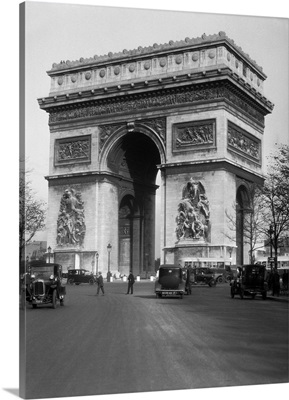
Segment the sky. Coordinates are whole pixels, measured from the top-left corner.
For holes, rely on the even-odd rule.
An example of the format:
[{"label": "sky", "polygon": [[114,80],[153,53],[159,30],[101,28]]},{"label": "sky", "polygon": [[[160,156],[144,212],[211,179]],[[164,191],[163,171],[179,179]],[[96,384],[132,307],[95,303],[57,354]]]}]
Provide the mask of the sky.
[{"label": "sky", "polygon": [[[2,353],[0,358],[5,361],[5,367],[1,369],[0,380],[1,400],[12,399],[17,395],[18,381],[18,298],[17,294],[18,266],[18,200],[19,130],[22,135],[25,129],[26,160],[28,168],[33,170],[32,183],[38,197],[47,201],[47,182],[43,177],[48,174],[48,155],[49,138],[48,115],[38,107],[37,99],[49,95],[50,79],[46,73],[55,61],[72,60],[128,49],[190,38],[217,33],[223,31],[262,67],[267,77],[264,88],[266,97],[276,105],[272,114],[266,117],[264,139],[266,155],[273,151],[275,143],[288,143],[288,81],[289,77],[288,68],[288,6],[284,0],[265,2],[246,0],[235,2],[225,0],[198,2],[180,0],[112,1],[63,1],[61,6],[56,2],[29,1],[30,7],[26,21],[25,62],[25,102],[19,105],[19,54],[18,1],[2,2],[1,23],[1,109],[2,113],[1,192],[2,227],[1,232],[1,266],[2,270],[1,313],[6,329],[1,330]],[[221,396],[222,400],[234,398],[239,399],[249,396],[282,397],[282,387],[267,384],[262,391],[260,387],[229,388],[216,392],[205,390],[192,391],[194,398],[201,399]],[[131,395],[97,396],[97,400],[146,399],[146,394]],[[177,393],[150,393],[150,400],[174,398]],[[19,109],[25,112],[25,127],[19,126]],[[113,8],[120,5],[126,9]],[[188,390],[181,395],[187,396]],[[11,293],[12,286],[16,290]],[[82,397],[87,400],[92,397]]]},{"label": "sky", "polygon": [[288,142],[288,89],[288,57],[288,20],[280,18],[247,17],[175,11],[162,11],[126,8],[102,7],[87,5],[27,2],[25,55],[26,59],[26,92],[25,96],[26,116],[25,137],[27,166],[32,170],[31,177],[34,188],[43,199],[47,199],[47,182],[43,176],[48,175],[49,141],[48,113],[39,109],[37,98],[48,96],[50,87],[50,78],[45,72],[51,68],[53,63],[63,60],[72,60],[121,51],[125,49],[133,49],[139,46],[149,46],[155,43],[167,43],[171,40],[181,40],[187,37],[198,37],[205,33],[209,35],[223,31],[257,63],[268,77],[264,85],[265,96],[275,104],[273,113],[267,116],[265,121],[266,125],[264,136],[264,150],[266,155],[271,151],[275,143]]}]

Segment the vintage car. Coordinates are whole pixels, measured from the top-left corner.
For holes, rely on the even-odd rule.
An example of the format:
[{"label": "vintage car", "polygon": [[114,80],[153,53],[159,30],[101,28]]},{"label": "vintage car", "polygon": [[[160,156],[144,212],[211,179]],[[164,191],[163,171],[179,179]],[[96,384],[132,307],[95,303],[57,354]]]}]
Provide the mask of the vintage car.
[{"label": "vintage car", "polygon": [[62,307],[63,306],[66,293],[66,288],[61,284],[61,279],[62,266],[55,263],[36,262],[31,264],[30,267],[29,272],[24,274],[21,281],[21,304],[23,308],[27,302],[31,304],[34,309],[39,305],[45,305],[50,304],[54,308],[56,308],[58,301]]},{"label": "vintage car", "polygon": [[183,277],[183,273],[182,268],[176,265],[172,264],[165,265],[161,265],[158,271],[157,278],[155,282],[155,293],[157,297],[167,296],[172,295],[176,295],[182,298],[186,291],[186,283]]},{"label": "vintage car", "polygon": [[237,268],[237,276],[231,282],[231,288],[230,292],[233,299],[235,295],[240,295],[241,299],[245,296],[250,296],[254,299],[257,294],[260,294],[265,301],[267,294],[268,288],[268,284],[266,280],[266,267],[258,264],[252,265],[244,265]]},{"label": "vintage car", "polygon": [[88,283],[91,285],[95,284],[96,280],[95,276],[90,272],[88,270],[82,269],[70,269],[72,270],[68,270],[67,281],[67,283],[71,285],[75,284],[78,285],[82,283]]},{"label": "vintage car", "polygon": [[192,268],[190,275],[190,283],[193,285],[208,285],[212,287],[216,286],[216,281],[214,273],[212,269],[204,267],[199,267],[201,268],[196,267],[198,268]]},{"label": "vintage car", "polygon": [[214,277],[217,283],[225,283],[223,282],[229,283],[233,278],[233,272],[231,268],[231,267],[226,265],[224,268],[215,268],[213,267],[211,268],[213,273],[214,273]]}]

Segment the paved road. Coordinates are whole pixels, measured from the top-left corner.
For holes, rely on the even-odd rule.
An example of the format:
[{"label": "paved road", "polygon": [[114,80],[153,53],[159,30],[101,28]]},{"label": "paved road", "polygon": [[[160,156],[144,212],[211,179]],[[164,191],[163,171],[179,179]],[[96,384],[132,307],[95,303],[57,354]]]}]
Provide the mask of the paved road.
[{"label": "paved road", "polygon": [[49,307],[33,309],[28,306],[26,310],[27,324],[27,396],[33,398],[167,390],[288,382],[288,304],[269,300],[230,298],[228,284],[220,285],[215,288],[204,287],[194,287],[192,295],[182,298],[155,298],[152,282],[135,282],[134,295],[126,295],[126,282],[105,283],[105,296],[95,296],[96,287],[87,285],[67,286],[66,305],[55,310]]}]

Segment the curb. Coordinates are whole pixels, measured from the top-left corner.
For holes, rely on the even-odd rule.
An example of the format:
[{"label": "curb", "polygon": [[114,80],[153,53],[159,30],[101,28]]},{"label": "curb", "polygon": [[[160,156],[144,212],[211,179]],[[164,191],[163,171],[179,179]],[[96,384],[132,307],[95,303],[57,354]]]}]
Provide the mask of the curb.
[{"label": "curb", "polygon": [[282,302],[287,302],[288,304],[289,300],[289,297],[287,296],[288,297],[272,296],[267,296],[267,300],[277,301]]}]

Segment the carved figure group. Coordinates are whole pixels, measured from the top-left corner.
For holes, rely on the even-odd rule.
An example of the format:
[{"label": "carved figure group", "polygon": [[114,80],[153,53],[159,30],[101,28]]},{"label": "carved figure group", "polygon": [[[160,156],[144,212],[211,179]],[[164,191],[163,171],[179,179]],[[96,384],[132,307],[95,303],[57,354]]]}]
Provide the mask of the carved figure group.
[{"label": "carved figure group", "polygon": [[177,226],[176,233],[178,240],[190,238],[198,240],[207,238],[209,226],[209,220],[210,214],[209,207],[209,203],[205,194],[205,189],[200,181],[195,181],[191,179],[183,189],[182,198],[178,206],[178,215],[176,219]]},{"label": "carved figure group", "polygon": [[81,193],[77,192],[73,189],[66,189],[61,199],[60,210],[57,223],[57,245],[81,245],[84,238],[86,227],[85,228],[84,214],[83,203],[81,199]]}]

